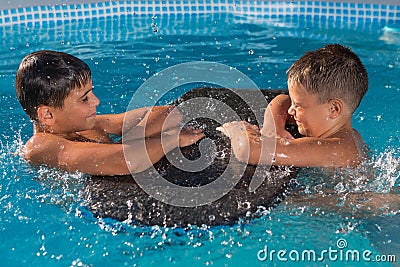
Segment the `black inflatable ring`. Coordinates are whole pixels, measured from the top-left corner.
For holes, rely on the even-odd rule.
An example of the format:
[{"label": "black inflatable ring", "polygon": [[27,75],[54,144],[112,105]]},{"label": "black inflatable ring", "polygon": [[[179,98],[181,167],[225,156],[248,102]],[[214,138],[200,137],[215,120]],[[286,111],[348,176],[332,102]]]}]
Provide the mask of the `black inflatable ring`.
[{"label": "black inflatable ring", "polygon": [[[127,221],[136,224],[168,226],[207,225],[215,225],[234,224],[240,219],[250,219],[260,215],[260,210],[268,210],[281,201],[288,192],[293,188],[296,169],[276,166],[266,169],[265,173],[267,177],[254,193],[249,191],[249,185],[256,167],[248,164],[241,179],[230,192],[214,202],[205,205],[194,207],[180,207],[167,204],[153,198],[141,189],[131,176],[103,177],[94,176],[89,178],[85,187],[84,196],[88,207],[96,217],[111,218],[121,221]],[[218,177],[227,167],[227,163],[230,159],[230,143],[228,138],[214,129],[219,126],[215,121],[204,118],[198,118],[193,121],[204,127],[204,132],[208,138],[212,139],[218,150],[224,151],[226,157],[214,159],[213,164],[201,172],[193,173],[178,169],[164,157],[155,165],[155,169],[167,180],[181,186],[199,186],[209,183]],[[245,103],[230,90],[222,88],[199,88],[188,92],[174,102],[175,105],[194,97],[204,97],[216,99],[228,105],[244,120],[255,123],[254,115],[248,109],[244,107]],[[189,159],[195,159],[199,154],[198,143],[188,147],[180,148],[183,155]],[[286,92],[282,90],[260,90],[269,101],[277,95]],[[294,136],[298,135],[297,128],[288,126],[288,129]],[[244,164],[236,161],[230,171],[234,174],[235,164]],[[148,176],[148,170],[135,175]],[[246,94],[251,94],[252,90],[246,90]]]}]

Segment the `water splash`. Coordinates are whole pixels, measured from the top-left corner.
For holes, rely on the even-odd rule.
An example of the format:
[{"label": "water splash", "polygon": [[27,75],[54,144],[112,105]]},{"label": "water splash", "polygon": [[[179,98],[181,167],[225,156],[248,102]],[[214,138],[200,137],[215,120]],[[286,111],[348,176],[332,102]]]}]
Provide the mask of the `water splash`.
[{"label": "water splash", "polygon": [[370,192],[386,194],[396,190],[396,182],[400,176],[400,162],[399,151],[398,149],[388,148],[383,152],[373,155],[371,159],[364,162],[356,169],[347,169],[341,170],[336,173],[336,178],[341,178],[339,183],[336,185],[337,193]]},{"label": "water splash", "polygon": [[372,182],[369,189],[375,192],[387,193],[393,190],[395,186],[397,181],[399,181],[400,173],[400,158],[398,155],[400,150],[391,149],[380,154],[376,159],[372,161],[372,166],[376,174],[376,178]]},{"label": "water splash", "polygon": [[68,212],[74,211],[77,205],[84,205],[84,201],[82,196],[83,192],[83,188],[86,180],[88,176],[82,173],[78,172],[72,173],[64,172],[59,170],[46,167],[39,167],[36,174],[34,178],[42,187],[44,189],[43,193],[36,196],[42,203],[53,204],[59,205]]},{"label": "water splash", "polygon": [[[82,202],[81,194],[82,190],[81,189],[87,176],[79,172],[73,173],[69,173],[58,170],[45,167],[40,167],[36,169],[30,166],[23,156],[25,146],[20,129],[14,135],[14,140],[10,143],[3,143],[0,139],[1,149],[1,153],[0,158],[3,164],[8,170],[3,171],[3,178],[9,178],[10,174],[14,174],[16,179],[20,177],[30,178],[32,179],[24,179],[21,183],[29,184],[28,188],[25,187],[26,191],[21,191],[20,194],[25,196],[20,198],[38,199],[41,203],[54,204],[59,205],[68,211],[73,210],[73,206]],[[10,180],[9,185],[13,187],[17,187],[17,180],[12,181]],[[27,189],[31,186],[31,190]],[[39,182],[38,184],[34,182]],[[39,186],[34,186],[36,184]]]}]

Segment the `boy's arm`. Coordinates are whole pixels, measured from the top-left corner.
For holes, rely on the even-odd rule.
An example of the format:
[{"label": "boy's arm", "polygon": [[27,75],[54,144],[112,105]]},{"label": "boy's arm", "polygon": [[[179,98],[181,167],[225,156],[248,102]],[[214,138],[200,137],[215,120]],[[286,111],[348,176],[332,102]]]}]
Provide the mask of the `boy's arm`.
[{"label": "boy's arm", "polygon": [[289,139],[293,139],[293,136],[285,129],[286,123],[290,116],[288,113],[288,110],[291,104],[290,96],[284,94],[280,94],[273,99],[269,104],[265,111],[264,115],[264,119],[263,126],[261,130],[261,135],[269,137],[274,137],[275,135],[274,128],[277,136],[283,138]]},{"label": "boy's arm", "polygon": [[[120,175],[140,172],[145,170],[158,161],[167,153],[178,146],[187,146],[196,142],[204,136],[199,130],[191,130],[183,131],[180,135],[178,129],[174,129],[164,136],[161,144],[161,138],[149,138],[132,141],[126,144],[104,144],[85,142],[75,142],[50,134],[41,133],[37,134],[29,140],[26,146],[25,157],[31,164],[58,168],[70,172],[78,171],[89,174],[96,175]],[[131,158],[128,166],[125,159],[124,148],[135,153]]]},{"label": "boy's arm", "polygon": [[103,131],[109,134],[122,135],[122,128],[124,126],[131,139],[146,137],[161,133],[164,130],[176,127],[182,119],[182,116],[178,110],[173,106],[153,106],[155,107],[140,108],[119,114],[114,114],[98,115],[96,119],[96,124],[95,128],[98,130]]},{"label": "boy's arm", "polygon": [[[288,140],[280,139],[276,139],[276,149],[274,159],[274,164],[279,165],[284,165],[302,167],[346,167],[358,165],[362,159],[361,159],[357,149],[352,143],[337,137],[320,139],[322,138],[306,137]],[[254,158],[254,162],[258,159]]]},{"label": "boy's arm", "polygon": [[[355,145],[352,141],[339,138],[328,138],[324,139],[309,137],[294,139],[272,138],[261,136],[256,126],[251,125],[245,122],[235,122],[222,125],[223,131],[230,137],[233,151],[235,155],[240,161],[252,164],[271,164],[271,158],[274,165],[282,165],[302,167],[338,167],[355,166],[362,160]],[[265,153],[265,151],[274,151],[274,153]]]}]

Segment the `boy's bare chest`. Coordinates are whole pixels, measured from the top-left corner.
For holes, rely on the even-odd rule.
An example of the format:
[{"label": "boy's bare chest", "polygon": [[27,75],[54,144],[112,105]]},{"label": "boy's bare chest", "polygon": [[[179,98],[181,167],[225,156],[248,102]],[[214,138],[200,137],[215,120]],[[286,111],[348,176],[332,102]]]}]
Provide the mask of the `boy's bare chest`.
[{"label": "boy's bare chest", "polygon": [[68,135],[68,139],[72,141],[82,142],[86,142],[105,143],[112,143],[112,141],[108,136],[107,134],[94,130],[89,130],[87,131],[78,132]]}]

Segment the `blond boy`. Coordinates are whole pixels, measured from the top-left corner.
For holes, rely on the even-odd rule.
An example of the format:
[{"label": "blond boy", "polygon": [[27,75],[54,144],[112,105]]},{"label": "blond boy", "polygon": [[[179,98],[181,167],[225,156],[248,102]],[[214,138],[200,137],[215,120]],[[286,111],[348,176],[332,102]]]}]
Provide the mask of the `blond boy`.
[{"label": "blond boy", "polygon": [[[307,52],[288,69],[288,85],[289,95],[279,95],[271,101],[266,110],[262,129],[244,122],[232,122],[223,125],[222,131],[230,137],[234,153],[239,160],[252,164],[266,164],[289,165],[303,167],[311,166],[334,167],[357,166],[367,157],[366,147],[361,136],[352,126],[352,115],[368,89],[368,78],[366,69],[356,54],[348,48],[338,44],[331,44],[317,50]],[[294,139],[285,128],[286,123],[290,120],[296,123],[302,138]],[[274,153],[262,153],[274,145]]]}]

